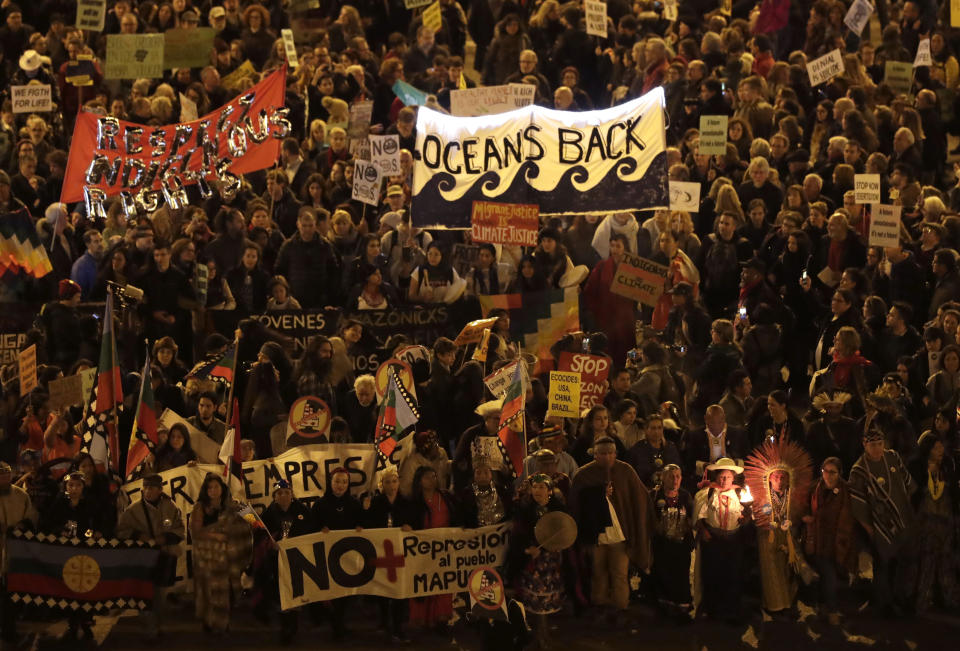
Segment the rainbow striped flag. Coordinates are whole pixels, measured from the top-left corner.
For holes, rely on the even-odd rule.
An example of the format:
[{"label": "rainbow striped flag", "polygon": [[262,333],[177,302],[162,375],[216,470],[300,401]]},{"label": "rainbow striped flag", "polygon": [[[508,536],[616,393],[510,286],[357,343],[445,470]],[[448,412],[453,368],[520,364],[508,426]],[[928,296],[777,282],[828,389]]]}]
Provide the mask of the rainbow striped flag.
[{"label": "rainbow striped flag", "polygon": [[139,541],[97,540],[90,538],[68,538],[29,532],[13,531],[5,544],[9,562],[7,589],[13,601],[67,611],[101,612],[119,608],[145,609],[149,607],[154,591],[153,574],[159,558],[160,549]]}]

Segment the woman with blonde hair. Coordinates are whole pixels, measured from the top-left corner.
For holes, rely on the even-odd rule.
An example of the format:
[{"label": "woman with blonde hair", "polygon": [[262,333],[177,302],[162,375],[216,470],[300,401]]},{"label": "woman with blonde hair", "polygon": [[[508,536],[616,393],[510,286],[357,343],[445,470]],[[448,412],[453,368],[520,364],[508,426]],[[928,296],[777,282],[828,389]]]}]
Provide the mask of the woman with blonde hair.
[{"label": "woman with blonde hair", "polygon": [[762,199],[766,205],[768,215],[774,215],[778,213],[783,200],[783,191],[775,182],[769,163],[764,157],[754,157],[748,166],[744,182],[737,188],[737,194],[742,204],[747,204],[754,199]]},{"label": "woman with blonde hair", "polygon": [[693,221],[689,213],[685,211],[672,211],[669,220],[670,230],[673,234],[681,250],[693,260],[698,259],[702,243],[698,236],[696,235]]},{"label": "woman with blonde hair", "polygon": [[856,53],[848,53],[843,56],[843,60],[845,71],[845,78],[849,83],[849,85],[856,85],[864,88],[870,97],[873,91],[876,87],[876,85],[868,74],[859,57]]},{"label": "woman with blonde hair", "polygon": [[715,212],[718,216],[726,211],[737,215],[737,226],[740,227],[745,223],[745,215],[742,206],[741,198],[738,194],[737,190],[731,185],[724,185],[719,188],[716,198],[715,205],[716,203]]},{"label": "woman with blonde hair", "polygon": [[548,52],[563,31],[563,25],[560,19],[560,3],[556,0],[545,0],[537,9],[528,21],[529,29],[528,34],[531,40],[535,52]]},{"label": "woman with blonde hair", "polygon": [[319,118],[311,121],[308,134],[304,141],[303,148],[304,155],[311,160],[318,160],[327,150],[328,146],[326,142],[327,125],[325,121]]}]

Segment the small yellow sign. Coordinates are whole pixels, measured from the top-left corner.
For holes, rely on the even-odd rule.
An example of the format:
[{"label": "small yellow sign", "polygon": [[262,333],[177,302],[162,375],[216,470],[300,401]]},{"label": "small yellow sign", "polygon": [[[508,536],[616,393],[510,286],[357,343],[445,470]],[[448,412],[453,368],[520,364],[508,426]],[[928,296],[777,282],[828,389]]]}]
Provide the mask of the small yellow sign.
[{"label": "small yellow sign", "polygon": [[569,372],[551,371],[549,379],[549,402],[547,416],[578,418],[579,414],[581,373],[575,372]]}]

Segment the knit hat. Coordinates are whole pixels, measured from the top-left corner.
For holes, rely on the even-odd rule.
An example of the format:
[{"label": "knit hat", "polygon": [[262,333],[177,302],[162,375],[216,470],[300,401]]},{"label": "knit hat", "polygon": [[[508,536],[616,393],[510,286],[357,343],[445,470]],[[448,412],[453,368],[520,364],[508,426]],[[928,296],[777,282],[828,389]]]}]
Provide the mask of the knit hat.
[{"label": "knit hat", "polygon": [[72,280],[68,279],[61,279],[58,284],[58,295],[61,300],[68,300],[81,293],[82,290],[79,284]]}]

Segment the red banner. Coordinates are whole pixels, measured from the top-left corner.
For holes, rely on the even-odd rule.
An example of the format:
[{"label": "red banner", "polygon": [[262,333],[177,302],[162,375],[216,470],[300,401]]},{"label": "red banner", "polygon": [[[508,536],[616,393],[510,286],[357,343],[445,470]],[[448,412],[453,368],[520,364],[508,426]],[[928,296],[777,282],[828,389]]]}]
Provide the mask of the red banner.
[{"label": "red banner", "polygon": [[610,358],[582,353],[562,353],[559,359],[558,370],[566,372],[576,372],[581,374],[580,409],[581,413],[602,402],[603,398],[608,391],[607,380],[611,365]]},{"label": "red banner", "polygon": [[279,156],[280,141],[289,134],[291,126],[286,119],[285,99],[286,69],[281,69],[218,109],[195,121],[158,127],[152,127],[86,112],[78,114],[61,196],[61,202],[69,203],[86,200],[89,204],[123,192],[125,210],[134,200],[149,211],[164,198],[173,208],[178,201],[185,201],[184,186],[197,183],[205,197],[210,193],[209,180],[220,181],[222,192],[229,194],[239,187],[239,175],[273,166]]}]

